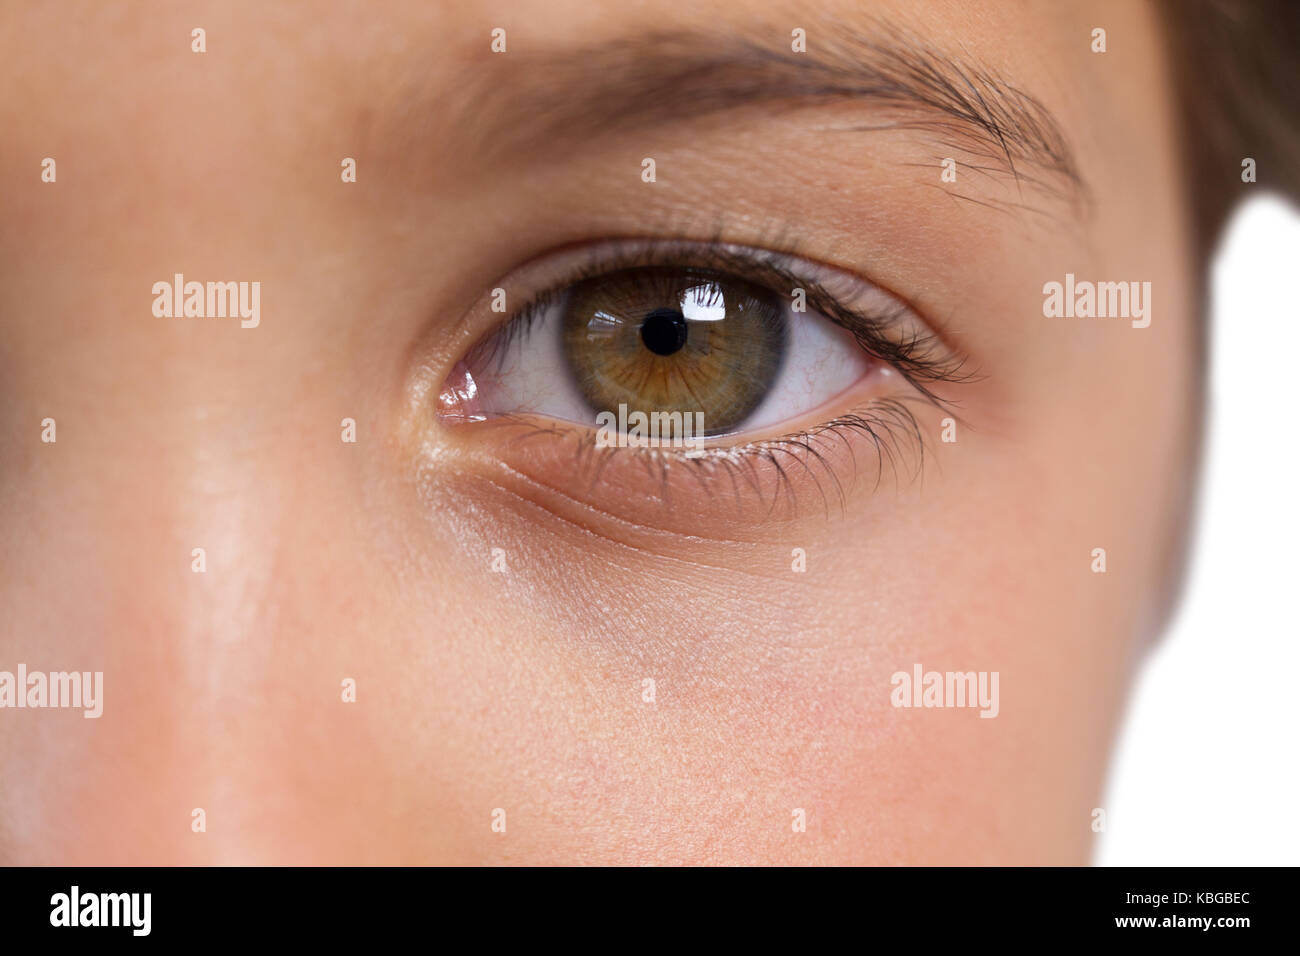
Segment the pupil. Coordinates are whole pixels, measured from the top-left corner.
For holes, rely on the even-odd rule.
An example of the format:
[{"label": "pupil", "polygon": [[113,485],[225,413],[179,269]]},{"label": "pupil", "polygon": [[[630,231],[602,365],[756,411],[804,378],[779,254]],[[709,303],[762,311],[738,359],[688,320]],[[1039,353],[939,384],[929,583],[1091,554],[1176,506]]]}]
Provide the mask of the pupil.
[{"label": "pupil", "polygon": [[667,308],[659,308],[648,314],[641,325],[641,337],[646,347],[655,354],[662,356],[670,355],[680,350],[686,343],[688,331],[687,322],[681,311]]}]

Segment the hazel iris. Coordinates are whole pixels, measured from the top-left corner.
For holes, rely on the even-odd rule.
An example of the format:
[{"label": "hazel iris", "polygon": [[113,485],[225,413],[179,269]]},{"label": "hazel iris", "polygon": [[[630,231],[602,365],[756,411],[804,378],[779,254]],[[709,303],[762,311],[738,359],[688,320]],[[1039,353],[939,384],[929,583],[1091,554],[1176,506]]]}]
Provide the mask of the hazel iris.
[{"label": "hazel iris", "polygon": [[729,274],[682,267],[645,267],[628,269],[583,280],[570,288],[564,305],[561,334],[564,354],[581,395],[594,412],[617,412],[621,404],[630,411],[702,413],[707,435],[734,432],[767,396],[783,365],[789,336],[787,304],[777,293]]}]

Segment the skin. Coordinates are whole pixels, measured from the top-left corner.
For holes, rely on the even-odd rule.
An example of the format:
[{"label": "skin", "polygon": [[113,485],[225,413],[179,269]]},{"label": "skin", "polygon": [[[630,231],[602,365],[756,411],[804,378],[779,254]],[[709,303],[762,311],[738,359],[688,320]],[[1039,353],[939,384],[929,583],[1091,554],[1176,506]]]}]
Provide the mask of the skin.
[{"label": "skin", "polygon": [[[195,8],[33,4],[5,12],[0,70],[6,149],[0,153],[0,668],[104,671],[104,716],[57,710],[0,710],[0,862],[33,864],[710,863],[1085,864],[1109,748],[1136,656],[1161,625],[1194,425],[1195,305],[1169,90],[1154,12],[1141,4],[824,4],[766,8],[776,48],[805,24],[810,44],[868,12],[1008,76],[1056,115],[1090,190],[1087,206],[1032,196],[1032,214],[998,207],[1021,196],[1006,178],[960,171],[957,185],[942,184],[935,140],[911,131],[826,134],[828,125],[870,121],[870,108],[839,102],[785,111],[756,108],[492,154],[462,146],[477,115],[458,100],[467,71],[490,69],[489,30],[507,27],[511,55],[662,30],[755,22],[740,2],[389,4],[386,13],[237,1]],[[896,292],[961,349],[980,379],[942,388],[961,407],[956,443],[940,442],[941,411],[919,408],[925,460],[877,483],[868,443],[837,465],[842,503],[795,469],[798,507],[771,508],[672,472],[670,503],[644,469],[616,467],[607,481],[575,481],[572,449],[436,421],[433,395],[467,349],[503,319],[480,304],[527,261],[565,244],[646,235],[709,241],[721,216],[727,241],[760,246],[782,230],[797,235],[801,252]],[[152,316],[150,285],[178,271],[193,279],[261,281],[262,322]],[[1153,283],[1153,323],[1043,317],[1043,285],[1065,277]],[[891,707],[891,674],[925,668],[1000,673],[1000,713]],[[358,159],[358,183],[339,181],[343,156]],[[1108,30],[1109,53],[1088,49],[1096,25]],[[207,29],[207,53],[189,51],[192,27]],[[57,183],[39,181],[44,156],[58,160]],[[641,182],[643,156],[657,159],[659,182]],[[40,441],[42,418],[57,419],[57,443]],[[1108,573],[1092,573],[1093,548],[1107,549]],[[339,440],[343,417],[357,421],[357,443]],[[806,550],[807,572],[791,571],[792,548]],[[191,571],[193,548],[206,549],[206,572]],[[493,809],[506,810],[507,833],[492,832]]]}]

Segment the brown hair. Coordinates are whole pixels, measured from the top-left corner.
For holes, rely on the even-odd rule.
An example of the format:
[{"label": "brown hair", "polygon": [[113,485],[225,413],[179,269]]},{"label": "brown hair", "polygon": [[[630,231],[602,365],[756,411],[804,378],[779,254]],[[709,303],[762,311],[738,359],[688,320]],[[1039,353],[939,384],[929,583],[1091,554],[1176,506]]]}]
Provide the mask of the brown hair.
[{"label": "brown hair", "polygon": [[[1189,166],[1190,201],[1197,228],[1197,249],[1203,266],[1232,207],[1256,188],[1272,189],[1300,201],[1300,3],[1295,0],[1161,0],[1161,11],[1170,35],[1170,56],[1178,95],[1183,147]],[[1256,160],[1258,186],[1242,182],[1242,163],[1247,157]]]},{"label": "brown hair", "polygon": [[[1300,202],[1300,0],[1157,0],[1168,37],[1168,51],[1176,92],[1181,145],[1187,164],[1187,200],[1193,218],[1201,333],[1196,338],[1196,367],[1187,399],[1193,411],[1188,437],[1188,460],[1199,463],[1203,450],[1209,341],[1208,316],[1209,260],[1230,211],[1254,190],[1274,191]],[[1176,530],[1169,543],[1161,620],[1163,624],[1186,584],[1186,569],[1195,520],[1191,506],[1199,491],[1200,467],[1187,468],[1180,487],[1170,490]],[[1243,162],[1247,158],[1255,159],[1257,184],[1242,182]]]}]

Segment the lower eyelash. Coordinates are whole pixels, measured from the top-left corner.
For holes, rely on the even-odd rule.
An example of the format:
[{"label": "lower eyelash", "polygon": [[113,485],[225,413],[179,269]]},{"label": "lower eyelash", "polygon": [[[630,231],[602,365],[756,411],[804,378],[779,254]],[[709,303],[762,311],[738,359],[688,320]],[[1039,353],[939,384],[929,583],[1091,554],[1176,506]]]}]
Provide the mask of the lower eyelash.
[{"label": "lower eyelash", "polygon": [[[774,511],[784,499],[792,514],[798,512],[801,502],[787,469],[798,468],[806,471],[820,497],[824,512],[830,514],[833,501],[842,512],[846,503],[846,482],[856,481],[859,472],[857,455],[853,453],[851,474],[841,476],[825,454],[828,444],[843,443],[854,453],[853,438],[868,439],[876,465],[872,491],[878,489],[888,468],[896,481],[900,476],[900,464],[908,468],[907,480],[915,480],[920,475],[924,461],[925,444],[919,421],[903,399],[883,398],[798,433],[724,451],[712,460],[706,456],[685,459],[699,470],[705,486],[716,480],[718,468],[727,474],[735,491],[737,474],[743,474],[763,503],[762,468],[768,468],[775,481],[768,508]],[[833,489],[834,499],[827,493]]]},{"label": "lower eyelash", "polygon": [[[639,461],[659,484],[658,499],[666,506],[671,504],[670,469],[683,468],[694,478],[711,501],[730,488],[738,509],[757,503],[771,514],[784,504],[791,517],[804,507],[793,471],[801,468],[821,499],[823,511],[829,516],[834,502],[842,512],[847,502],[847,486],[858,479],[861,469],[856,442],[866,440],[875,463],[873,490],[878,489],[888,472],[897,480],[915,481],[921,475],[925,454],[924,432],[909,404],[932,405],[923,396],[877,398],[836,418],[789,435],[732,447],[711,447],[695,450],[675,448],[597,448],[585,428],[579,436],[573,427],[559,424],[544,425],[523,416],[506,416],[525,429],[514,439],[521,442],[540,436],[567,436],[575,440],[576,479],[594,487],[611,461]],[[829,450],[841,444],[850,452],[850,468],[843,474],[829,458]]]}]

